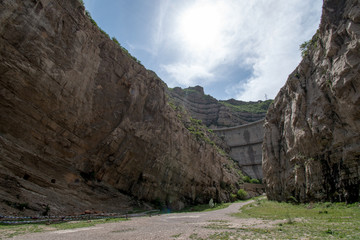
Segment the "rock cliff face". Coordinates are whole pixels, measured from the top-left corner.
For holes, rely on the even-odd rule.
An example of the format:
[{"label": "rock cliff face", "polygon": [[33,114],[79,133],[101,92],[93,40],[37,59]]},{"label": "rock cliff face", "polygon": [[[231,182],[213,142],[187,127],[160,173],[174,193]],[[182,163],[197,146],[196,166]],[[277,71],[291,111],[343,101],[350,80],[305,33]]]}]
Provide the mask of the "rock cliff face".
[{"label": "rock cliff face", "polygon": [[305,44],[303,53],[304,57],[300,64],[290,76],[286,84],[280,91],[268,112],[265,123],[265,137],[263,147],[263,170],[266,181],[267,194],[270,199],[282,201],[295,198],[301,202],[317,200],[326,201],[345,201],[350,202],[359,201],[360,177],[360,49],[360,5],[358,0],[324,0],[323,13],[319,30],[312,40]]},{"label": "rock cliff face", "polygon": [[84,13],[84,7],[76,0],[63,1],[57,0],[1,0],[0,29],[0,209],[3,213],[26,207],[26,211],[42,211],[48,205],[51,214],[76,212],[91,208],[102,211],[121,211],[142,200],[161,202],[172,208],[181,208],[187,204],[208,202],[211,197],[220,202],[229,198],[227,190],[232,185],[237,186],[237,176],[230,167],[223,167],[230,164],[212,145],[197,140],[184,126],[168,103],[165,92],[166,86],[156,75],[139,64],[98,29]]},{"label": "rock cliff face", "polygon": [[269,104],[264,103],[264,108],[262,112],[254,113],[236,110],[236,106],[247,105],[255,105],[260,103],[258,102],[243,102],[232,99],[225,101],[219,101],[209,95],[205,95],[202,87],[198,86],[194,87],[191,87],[184,89],[177,87],[168,91],[169,95],[176,105],[183,106],[189,113],[192,117],[201,120],[207,126],[213,129],[218,128],[232,127],[249,123],[264,119],[267,109]]}]

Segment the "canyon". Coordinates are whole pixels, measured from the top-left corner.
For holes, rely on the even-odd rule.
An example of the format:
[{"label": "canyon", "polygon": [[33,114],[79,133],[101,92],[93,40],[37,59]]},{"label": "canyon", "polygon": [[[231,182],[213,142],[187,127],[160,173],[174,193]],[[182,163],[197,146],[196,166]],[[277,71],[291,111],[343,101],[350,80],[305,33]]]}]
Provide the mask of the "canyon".
[{"label": "canyon", "polygon": [[245,102],[234,100],[218,100],[204,93],[203,87],[170,88],[152,71],[148,70],[116,41],[110,39],[87,14],[81,1],[39,0],[5,0],[0,3],[4,7],[0,19],[0,211],[4,214],[74,214],[86,211],[101,212],[126,212],[135,209],[163,208],[178,210],[190,205],[208,203],[211,198],[216,202],[227,202],[241,186],[243,174],[258,179],[264,179],[268,198],[272,200],[301,202],[320,201],[338,201],[355,202],[360,200],[360,90],[360,7],[358,1],[325,0],[319,30],[310,41],[302,45],[303,60],[291,74],[274,101]]}]

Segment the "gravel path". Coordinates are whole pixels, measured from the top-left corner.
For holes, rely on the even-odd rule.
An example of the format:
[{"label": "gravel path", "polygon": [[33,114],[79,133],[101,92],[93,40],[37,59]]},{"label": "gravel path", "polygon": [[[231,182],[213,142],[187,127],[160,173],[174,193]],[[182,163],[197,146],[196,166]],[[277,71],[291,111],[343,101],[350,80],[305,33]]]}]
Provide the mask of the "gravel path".
[{"label": "gravel path", "polygon": [[236,229],[253,228],[259,228],[270,227],[273,223],[257,219],[243,219],[230,216],[230,214],[238,212],[241,207],[254,201],[246,201],[248,202],[235,203],[224,209],[208,212],[175,213],[149,217],[145,217],[133,218],[129,221],[124,221],[97,225],[93,227],[64,230],[50,231],[23,235],[12,238],[18,240],[63,240],[74,239],[78,240],[113,239],[137,239],[141,240],[148,239],[207,239],[211,235],[223,232],[236,231]]}]

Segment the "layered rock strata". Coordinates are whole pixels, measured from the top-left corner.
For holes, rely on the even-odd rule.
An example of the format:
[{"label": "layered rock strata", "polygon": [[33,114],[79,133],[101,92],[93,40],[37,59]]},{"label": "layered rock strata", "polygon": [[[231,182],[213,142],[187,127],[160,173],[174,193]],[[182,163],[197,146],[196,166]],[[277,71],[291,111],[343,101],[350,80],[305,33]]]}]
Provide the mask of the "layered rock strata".
[{"label": "layered rock strata", "polygon": [[228,166],[229,160],[221,156],[212,145],[197,140],[184,126],[168,103],[165,92],[166,86],[156,75],[139,64],[105,35],[87,17],[80,2],[76,0],[63,1],[57,0],[5,0],[1,3],[0,26],[0,201],[1,212],[11,212],[21,208],[27,211],[47,211],[51,214],[80,212],[86,209],[105,211],[116,211],[125,210],[140,201],[160,203],[178,209],[187,204],[206,203],[211,197],[216,201],[228,201],[228,188],[237,185],[237,175]]},{"label": "layered rock strata", "polygon": [[343,201],[352,202],[359,201],[360,177],[360,54],[360,5],[358,0],[341,1],[337,0],[325,0],[321,22],[318,32],[304,47],[303,53],[304,57],[301,63],[289,77],[286,84],[280,91],[268,112],[265,123],[265,137],[263,147],[263,169],[266,180],[267,195],[270,199],[282,201],[292,199],[300,202],[315,201]]},{"label": "layered rock strata", "polygon": [[246,124],[260,120],[265,118],[266,110],[265,108],[263,113],[254,113],[242,111],[236,111],[225,105],[227,103],[235,106],[243,104],[258,104],[258,102],[245,102],[239,101],[232,99],[224,101],[219,101],[209,95],[205,95],[203,88],[200,86],[196,86],[183,89],[176,87],[168,91],[169,96],[173,100],[176,105],[183,106],[189,113],[192,117],[197,119],[202,120],[203,124],[213,129],[219,128],[234,127],[240,125]]}]

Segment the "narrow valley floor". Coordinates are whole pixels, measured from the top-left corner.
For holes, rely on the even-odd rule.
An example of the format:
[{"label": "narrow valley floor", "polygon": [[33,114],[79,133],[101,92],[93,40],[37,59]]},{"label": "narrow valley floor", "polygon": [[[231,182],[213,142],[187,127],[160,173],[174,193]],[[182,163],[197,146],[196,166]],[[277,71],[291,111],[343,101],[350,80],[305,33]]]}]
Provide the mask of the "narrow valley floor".
[{"label": "narrow valley floor", "polygon": [[235,240],[243,237],[252,239],[251,232],[245,230],[248,228],[257,228],[261,229],[268,228],[272,228],[274,224],[278,224],[280,221],[272,221],[248,218],[244,219],[230,216],[231,214],[239,212],[240,207],[255,201],[248,201],[231,204],[228,208],[207,212],[175,213],[166,214],[149,217],[132,218],[131,220],[96,225],[92,227],[51,231],[51,226],[43,232],[39,233],[34,233],[17,236],[10,239],[23,240],[47,240],[52,239],[56,240],[69,239],[83,240],[102,239],[168,239],[227,239],[227,236],[236,236]]}]

